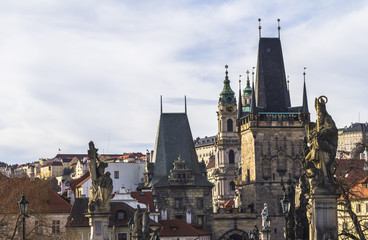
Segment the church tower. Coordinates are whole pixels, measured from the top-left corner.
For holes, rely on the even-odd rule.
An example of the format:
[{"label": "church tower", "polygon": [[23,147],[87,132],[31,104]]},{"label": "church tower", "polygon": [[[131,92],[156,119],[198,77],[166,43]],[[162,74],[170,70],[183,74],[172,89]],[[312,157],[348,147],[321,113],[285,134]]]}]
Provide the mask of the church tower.
[{"label": "church tower", "polygon": [[287,88],[280,38],[260,38],[259,43],[255,88],[252,86],[250,108],[244,107],[238,115],[237,127],[241,141],[241,170],[242,202],[246,205],[253,204],[256,211],[261,213],[264,202],[268,204],[269,215],[272,219],[272,239],[282,239],[285,220],[280,207],[280,200],[284,193],[281,185],[291,179],[295,184],[301,173],[301,155],[303,151],[303,143],[305,132],[302,124],[299,120],[299,115],[309,118],[305,88],[303,94],[303,106],[291,107],[289,92]]},{"label": "church tower", "polygon": [[237,168],[240,154],[240,146],[239,137],[236,131],[237,107],[235,95],[230,86],[230,81],[228,75],[228,66],[226,65],[226,70],[225,74],[224,86],[219,98],[217,116],[218,124],[217,145],[215,157],[215,171],[211,179],[215,184],[213,191],[213,202],[215,207],[219,207],[224,204],[229,200],[234,198],[235,183],[234,182],[234,173]]}]

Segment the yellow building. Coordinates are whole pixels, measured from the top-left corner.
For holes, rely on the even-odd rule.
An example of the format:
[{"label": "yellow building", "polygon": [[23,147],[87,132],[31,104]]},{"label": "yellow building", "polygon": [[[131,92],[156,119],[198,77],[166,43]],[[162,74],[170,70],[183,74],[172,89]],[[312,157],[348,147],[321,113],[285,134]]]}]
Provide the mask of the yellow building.
[{"label": "yellow building", "polygon": [[42,180],[43,179],[47,179],[53,177],[61,176],[63,172],[63,166],[62,162],[58,161],[53,161],[55,162],[49,162],[42,166],[40,172]]}]

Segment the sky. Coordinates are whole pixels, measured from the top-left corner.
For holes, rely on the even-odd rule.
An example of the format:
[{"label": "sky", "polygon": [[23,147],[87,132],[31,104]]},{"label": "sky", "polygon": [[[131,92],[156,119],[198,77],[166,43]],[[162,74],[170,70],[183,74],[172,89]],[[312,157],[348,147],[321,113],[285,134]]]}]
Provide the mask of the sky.
[{"label": "sky", "polygon": [[225,65],[229,66],[228,70],[232,88],[237,94],[239,74],[245,87],[245,72],[256,66],[259,36],[258,29],[258,18],[262,19],[262,37],[277,37],[277,18],[281,19],[281,37],[286,74],[290,77],[291,106],[300,106],[302,102],[303,70],[306,66],[306,82],[311,119],[315,119],[313,99],[323,94],[329,98],[327,109],[339,128],[355,122],[368,122],[368,114],[366,106],[366,89],[368,22],[368,2],[339,0],[309,1],[282,0],[270,2],[266,0],[254,1],[193,1],[189,0],[175,1],[132,1],[108,0],[104,1],[42,0],[23,1],[5,0],[0,2],[0,112],[0,160],[10,164],[36,161],[40,158],[53,158],[61,149],[61,153],[86,153],[89,141],[93,140],[100,153],[146,152],[154,147],[160,112],[160,95],[163,95],[163,112],[184,112],[184,95],[187,96],[188,116],[194,138],[215,135],[217,131],[217,106],[225,75]]}]

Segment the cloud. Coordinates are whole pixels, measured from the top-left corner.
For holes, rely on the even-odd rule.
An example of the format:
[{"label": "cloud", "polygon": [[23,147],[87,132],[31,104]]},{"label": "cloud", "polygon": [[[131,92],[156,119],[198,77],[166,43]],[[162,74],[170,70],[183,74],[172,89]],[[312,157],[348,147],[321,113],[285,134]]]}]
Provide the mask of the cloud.
[{"label": "cloud", "polygon": [[234,92],[238,92],[238,74],[245,76],[246,70],[256,66],[258,35],[258,18],[262,17],[262,36],[277,37],[277,18],[281,18],[281,36],[287,73],[290,77],[290,88],[293,106],[301,104],[303,66],[307,66],[307,82],[310,108],[313,112],[313,98],[323,94],[329,97],[328,109],[339,126],[348,125],[352,120],[357,121],[357,112],[360,112],[361,122],[368,118],[364,105],[365,57],[367,53],[364,41],[367,36],[367,4],[363,1],[346,2],[318,1],[279,1],[271,5],[268,1],[186,1],[182,2],[164,1],[43,1],[28,2],[1,1],[0,6],[0,57],[2,86],[0,90],[0,105],[3,115],[0,119],[0,161],[15,162],[34,161],[41,157],[54,157],[59,146],[64,153],[86,153],[88,141],[94,140],[98,149],[114,153],[144,150],[153,148],[159,118],[160,106],[159,96],[163,95],[164,111],[184,112],[183,95],[187,96],[187,108],[193,136],[215,135],[217,131],[216,115],[218,98],[223,86],[225,64],[229,64],[229,75]]}]

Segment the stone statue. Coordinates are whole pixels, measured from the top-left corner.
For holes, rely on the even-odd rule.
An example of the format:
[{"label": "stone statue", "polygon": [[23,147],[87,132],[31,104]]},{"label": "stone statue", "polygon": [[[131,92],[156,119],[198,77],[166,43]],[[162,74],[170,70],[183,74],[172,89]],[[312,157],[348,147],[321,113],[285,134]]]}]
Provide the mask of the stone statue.
[{"label": "stone statue", "polygon": [[97,152],[99,150],[95,148],[93,141],[92,140],[89,144],[88,156],[90,161],[89,165],[89,169],[91,178],[91,182],[92,186],[90,188],[90,194],[88,206],[89,212],[110,212],[110,207],[111,193],[113,189],[113,185],[112,180],[110,176],[110,172],[104,173],[105,169],[108,165],[108,164],[99,160]]},{"label": "stone statue", "polygon": [[287,186],[285,192],[290,202],[290,208],[288,213],[287,214],[287,223],[288,235],[291,239],[295,239],[295,234],[294,230],[295,226],[295,187],[291,179],[289,178],[287,181]]},{"label": "stone statue", "polygon": [[266,229],[267,228],[268,214],[268,207],[267,203],[264,203],[264,207],[261,213],[262,219],[262,229]]},{"label": "stone statue", "polygon": [[134,214],[134,221],[133,236],[138,238],[139,239],[141,237],[142,233],[142,225],[143,211],[140,207],[139,205],[138,205],[136,210]]},{"label": "stone statue", "polygon": [[305,166],[306,176],[309,182],[311,193],[334,193],[333,176],[333,165],[336,154],[338,139],[338,131],[332,117],[326,112],[326,104],[328,100],[326,96],[321,96],[315,99],[315,106],[317,113],[317,119],[316,123],[306,121],[305,119],[301,119],[306,130],[309,149],[305,157]]},{"label": "stone statue", "polygon": [[307,215],[308,199],[309,190],[307,181],[305,177],[305,176],[304,172],[300,178],[299,177],[299,182],[296,188],[295,189],[295,231],[296,239],[309,239],[309,224]]},{"label": "stone statue", "polygon": [[159,235],[159,230],[161,229],[157,228],[153,233],[150,240],[159,240],[160,239],[158,233]]},{"label": "stone statue", "polygon": [[149,238],[150,233],[149,222],[149,218],[150,220],[149,215],[148,209],[147,207],[143,214],[142,221],[142,231],[143,239],[147,239],[148,240]]},{"label": "stone statue", "polygon": [[255,225],[253,231],[253,239],[255,240],[259,240],[259,230],[257,226],[258,225]]}]

